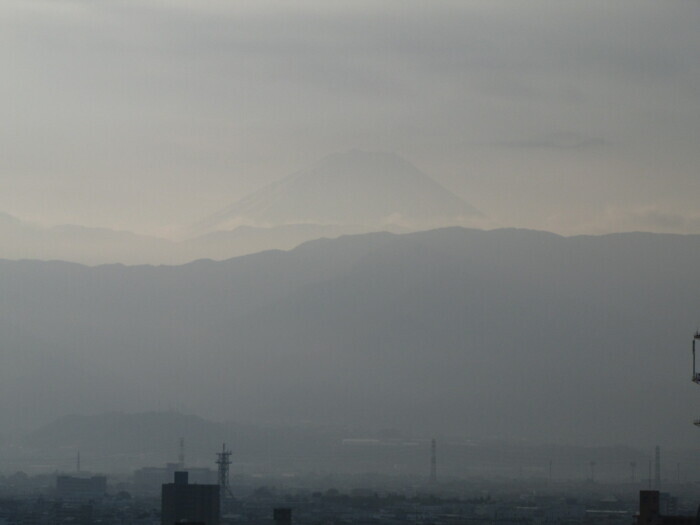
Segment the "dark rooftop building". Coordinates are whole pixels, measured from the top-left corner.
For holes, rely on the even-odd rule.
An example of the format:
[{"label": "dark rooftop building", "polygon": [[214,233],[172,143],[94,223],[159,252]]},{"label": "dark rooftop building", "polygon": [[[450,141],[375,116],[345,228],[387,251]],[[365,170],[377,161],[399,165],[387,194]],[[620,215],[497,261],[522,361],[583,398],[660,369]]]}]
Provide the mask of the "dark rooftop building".
[{"label": "dark rooftop building", "polygon": [[174,483],[162,484],[161,519],[162,525],[172,525],[183,522],[198,523],[205,525],[218,525],[220,514],[219,485],[210,484],[188,484],[188,472],[174,472]]},{"label": "dark rooftop building", "polygon": [[292,508],[274,508],[273,513],[273,518],[276,525],[291,525],[292,519]]},{"label": "dark rooftop building", "polygon": [[640,501],[639,514],[637,520],[637,525],[695,525],[700,523],[697,516],[669,516],[661,514],[661,503],[660,492],[656,490],[644,490],[640,492]]}]

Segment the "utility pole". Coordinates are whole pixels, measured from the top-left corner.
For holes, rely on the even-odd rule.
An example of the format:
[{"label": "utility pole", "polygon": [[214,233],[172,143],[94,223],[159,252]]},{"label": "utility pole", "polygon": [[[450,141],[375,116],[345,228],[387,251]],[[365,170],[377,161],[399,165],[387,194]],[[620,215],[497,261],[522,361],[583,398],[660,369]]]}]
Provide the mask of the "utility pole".
[{"label": "utility pole", "polygon": [[436,440],[433,438],[431,441],[431,448],[430,479],[431,483],[436,483],[437,479],[436,464]]},{"label": "utility pole", "polygon": [[655,462],[654,485],[654,489],[660,491],[661,489],[661,466],[660,451],[660,447],[657,445],[655,448]]}]

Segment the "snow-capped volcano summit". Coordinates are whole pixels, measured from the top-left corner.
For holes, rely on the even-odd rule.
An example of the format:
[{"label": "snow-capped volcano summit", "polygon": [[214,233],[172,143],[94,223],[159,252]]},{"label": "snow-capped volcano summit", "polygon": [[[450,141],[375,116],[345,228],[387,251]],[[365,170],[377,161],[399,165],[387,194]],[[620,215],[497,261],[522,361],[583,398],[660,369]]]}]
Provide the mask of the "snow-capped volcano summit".
[{"label": "snow-capped volcano summit", "polygon": [[354,150],[327,156],[312,166],[273,183],[255,192],[215,214],[205,221],[207,227],[213,229],[228,229],[242,224],[269,227],[293,224],[362,225],[376,227],[397,226],[415,229],[452,225],[462,225],[481,216],[476,209],[440,185],[407,161],[393,154]]}]

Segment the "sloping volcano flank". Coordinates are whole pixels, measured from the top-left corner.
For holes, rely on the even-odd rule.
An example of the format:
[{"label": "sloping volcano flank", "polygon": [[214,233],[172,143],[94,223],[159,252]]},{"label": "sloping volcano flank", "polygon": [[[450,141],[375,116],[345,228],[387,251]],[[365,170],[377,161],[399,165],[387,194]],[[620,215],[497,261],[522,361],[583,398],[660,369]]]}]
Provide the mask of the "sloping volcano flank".
[{"label": "sloping volcano flank", "polygon": [[205,223],[208,228],[225,229],[239,225],[274,226],[290,224],[362,225],[381,226],[392,225],[410,228],[429,228],[448,225],[463,225],[481,216],[476,209],[437,183],[410,163],[393,154],[353,150],[328,156],[312,166],[265,187],[212,216]]}]

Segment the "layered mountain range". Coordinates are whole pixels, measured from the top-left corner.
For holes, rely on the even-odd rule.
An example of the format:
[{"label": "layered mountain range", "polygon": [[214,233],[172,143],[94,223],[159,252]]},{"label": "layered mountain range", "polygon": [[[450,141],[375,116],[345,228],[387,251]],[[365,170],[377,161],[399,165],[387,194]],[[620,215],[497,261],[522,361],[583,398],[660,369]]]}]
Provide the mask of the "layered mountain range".
[{"label": "layered mountain range", "polygon": [[186,239],[177,241],[123,231],[74,225],[40,227],[0,213],[0,257],[11,259],[63,260],[93,265],[114,263],[133,264],[180,264],[201,258],[224,259],[271,249],[290,249],[306,241],[323,237],[333,238],[344,235],[384,231],[397,233],[446,226],[473,226],[483,221],[482,214],[408,162],[393,154],[353,150],[328,156],[308,168],[276,181],[192,226]]},{"label": "layered mountain range", "polygon": [[691,382],[689,344],[700,312],[700,237],[640,233],[568,238],[538,231],[447,229],[398,235],[379,233],[308,242],[291,251],[270,251],[219,262],[203,261],[168,267],[110,265],[95,267],[60,262],[0,261],[0,328],[3,334],[3,365],[0,369],[0,412],[7,427],[27,428],[61,414],[122,410],[178,410],[220,419],[249,422],[338,424],[367,429],[396,428],[410,433],[449,432],[483,438],[498,437],[568,443],[693,444],[697,438],[692,425],[699,393]]}]

